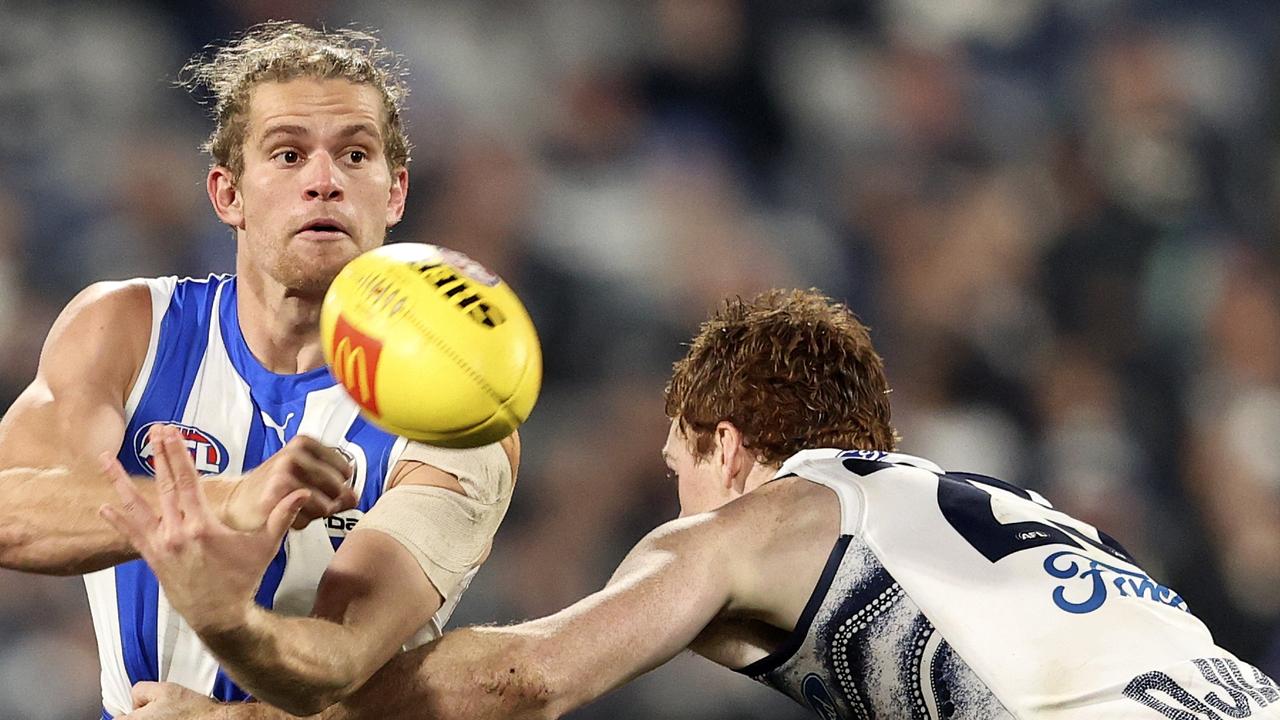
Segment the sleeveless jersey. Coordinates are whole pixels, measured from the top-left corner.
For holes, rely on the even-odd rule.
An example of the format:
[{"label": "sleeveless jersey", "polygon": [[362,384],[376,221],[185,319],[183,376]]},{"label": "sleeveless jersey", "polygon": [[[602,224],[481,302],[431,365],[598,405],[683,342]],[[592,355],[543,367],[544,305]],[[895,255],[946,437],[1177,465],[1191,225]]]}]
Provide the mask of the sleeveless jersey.
[{"label": "sleeveless jersey", "polygon": [[842,533],[795,630],[777,651],[740,671],[785,693],[824,718],[996,720],[1003,717],[1052,720],[1280,718],[1280,691],[1269,677],[1220,648],[1176,592],[1152,579],[1120,545],[1093,527],[1055,510],[1037,494],[985,476],[946,472],[929,461],[895,452],[804,450],[786,461],[775,478],[794,476],[832,488],[842,505]]},{"label": "sleeveless jersey", "polygon": [[[263,462],[299,432],[341,450],[353,466],[357,508],[311,523],[302,531],[290,530],[265,574],[255,600],[262,606],[287,615],[304,616],[310,613],[321,576],[346,535],[381,496],[385,482],[408,441],[378,429],[359,416],[357,406],[324,367],[297,375],[278,375],[265,369],[251,353],[239,328],[236,277],[224,275],[201,280],[168,278],[148,279],[152,301],[151,337],[145,360],[125,406],[127,429],[117,458],[132,476],[154,475],[153,453],[146,434],[154,423],[178,424],[201,474],[245,473]],[[138,681],[171,681],[224,701],[244,700],[248,696],[228,678],[194,632],[168,604],[156,578],[141,559],[84,576],[100,657],[104,720],[131,710],[130,689]],[[438,635],[462,592],[450,598],[414,641],[420,644]]]}]

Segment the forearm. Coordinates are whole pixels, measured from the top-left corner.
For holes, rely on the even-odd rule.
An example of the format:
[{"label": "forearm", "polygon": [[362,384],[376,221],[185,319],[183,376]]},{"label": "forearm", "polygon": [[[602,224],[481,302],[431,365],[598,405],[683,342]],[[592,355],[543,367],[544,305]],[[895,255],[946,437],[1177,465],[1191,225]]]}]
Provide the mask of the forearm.
[{"label": "forearm", "polygon": [[[57,468],[16,468],[0,470],[0,567],[30,572],[64,575],[80,574],[106,568],[137,557],[137,551],[97,514],[103,504],[117,502],[118,498],[107,475],[83,469]],[[229,489],[227,481],[209,482],[212,501],[225,498]],[[154,482],[135,478],[135,487],[150,501],[155,499]]]},{"label": "forearm", "polygon": [[259,700],[295,714],[304,716],[316,713],[348,696],[373,674],[383,659],[367,656],[369,651],[351,629],[340,624],[317,618],[285,617],[253,605],[244,616],[225,629],[198,628],[199,634],[230,676],[244,689]]},{"label": "forearm", "polygon": [[537,719],[557,717],[571,708],[562,705],[565,696],[550,678],[547,667],[528,634],[516,628],[468,628],[452,631],[436,642],[399,655],[388,662],[352,696],[322,713],[323,720],[358,720],[428,718],[435,720]]}]

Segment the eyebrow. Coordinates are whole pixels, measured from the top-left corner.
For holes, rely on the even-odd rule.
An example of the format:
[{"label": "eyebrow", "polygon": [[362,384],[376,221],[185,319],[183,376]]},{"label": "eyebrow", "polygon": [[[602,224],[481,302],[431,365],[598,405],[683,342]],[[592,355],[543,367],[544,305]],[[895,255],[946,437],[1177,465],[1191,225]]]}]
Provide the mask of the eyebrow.
[{"label": "eyebrow", "polygon": [[[279,125],[270,128],[265,131],[260,142],[265,143],[278,135],[305,137],[311,134],[306,127],[299,125]],[[376,139],[381,137],[376,127],[368,123],[359,123],[346,126],[337,133],[337,137],[344,139],[361,134],[366,134]]]}]

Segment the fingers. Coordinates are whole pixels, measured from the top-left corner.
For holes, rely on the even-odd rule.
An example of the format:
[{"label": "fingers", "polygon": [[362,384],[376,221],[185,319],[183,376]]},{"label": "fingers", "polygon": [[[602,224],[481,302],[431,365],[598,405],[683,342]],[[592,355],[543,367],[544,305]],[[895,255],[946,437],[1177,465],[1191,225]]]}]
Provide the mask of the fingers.
[{"label": "fingers", "polygon": [[326,517],[336,512],[330,510],[334,503],[323,498],[316,492],[309,492],[308,498],[294,520],[292,525],[293,529],[300,530],[304,528],[311,522],[319,518]]},{"label": "fingers", "polygon": [[154,531],[155,524],[148,525],[145,521],[139,519],[133,513],[129,513],[110,505],[103,504],[99,509],[99,515],[114,529],[122,536],[126,538],[135,549],[144,555],[149,545],[150,533]]},{"label": "fingers", "polygon": [[351,469],[344,457],[334,449],[323,445],[314,439],[303,436],[297,436],[291,442],[297,449],[296,459],[300,469],[304,471],[309,485],[330,498],[341,501],[346,494],[355,497],[350,484]]},{"label": "fingers", "polygon": [[266,523],[266,532],[273,538],[278,538],[284,535],[291,525],[300,510],[311,494],[310,490],[300,489],[291,493],[280,501],[271,512]]},{"label": "fingers", "polygon": [[[180,432],[175,428],[169,427],[162,436],[160,451],[157,455],[157,481],[161,478],[160,469],[162,459],[168,479],[168,485],[172,493],[176,498],[176,508],[188,517],[203,517],[207,512],[203,495],[199,487],[199,477],[193,461]],[[161,486],[162,502],[165,488]]]},{"label": "fingers", "polygon": [[347,497],[354,495],[346,484],[346,479],[330,466],[310,457],[301,457],[296,460],[296,470],[295,477],[299,484],[314,489],[331,507],[328,512],[332,512],[344,503]]},{"label": "fingers", "polygon": [[297,436],[286,445],[281,458],[273,471],[287,474],[296,485],[315,489],[318,497],[307,508],[318,516],[328,515],[356,506],[358,501],[349,481],[352,469],[340,453],[312,438],[304,436]]},{"label": "fingers", "polygon": [[98,456],[100,469],[108,479],[114,483],[118,478],[129,478],[128,474],[115,456],[108,452],[104,452]]},{"label": "fingers", "polygon": [[168,519],[171,523],[182,520],[175,485],[175,467],[181,467],[182,462],[173,458],[169,449],[173,443],[172,439],[177,430],[168,426],[156,425],[149,432],[149,438],[153,451],[156,485],[162,519]]},{"label": "fingers", "polygon": [[160,699],[163,688],[163,684],[155,682],[143,681],[134,685],[131,691],[131,697],[133,705],[135,709],[140,709],[153,702]]},{"label": "fingers", "polygon": [[141,551],[142,545],[159,524],[160,520],[150,505],[137,489],[131,479],[116,459],[104,455],[103,460],[104,470],[112,481],[121,502],[120,506],[104,505],[99,508],[99,515]]}]

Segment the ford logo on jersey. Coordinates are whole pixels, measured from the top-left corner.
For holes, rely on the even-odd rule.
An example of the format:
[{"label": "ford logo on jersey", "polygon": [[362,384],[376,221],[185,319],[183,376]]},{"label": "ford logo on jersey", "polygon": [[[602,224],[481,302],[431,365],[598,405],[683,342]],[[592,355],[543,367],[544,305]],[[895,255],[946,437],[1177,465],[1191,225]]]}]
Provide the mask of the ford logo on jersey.
[{"label": "ford logo on jersey", "polygon": [[203,475],[212,475],[224,472],[229,464],[229,457],[225,446],[211,435],[198,428],[181,424],[156,421],[142,426],[135,435],[134,448],[140,465],[151,475],[155,475],[155,452],[149,437],[150,430],[153,426],[169,424],[180,430],[188,450],[192,455],[197,471]]},{"label": "ford logo on jersey", "polygon": [[[1044,561],[1043,566],[1048,575],[1068,581],[1056,587],[1052,594],[1053,602],[1061,609],[1072,614],[1087,614],[1101,607],[1112,594],[1111,586],[1115,588],[1115,594],[1120,597],[1133,597],[1155,602],[1189,612],[1186,602],[1172,589],[1154,581],[1144,572],[1122,568],[1070,550],[1052,553]],[[1068,584],[1073,581],[1083,581],[1073,583],[1071,589],[1083,587],[1089,591],[1089,596],[1077,602],[1067,599]]]}]

